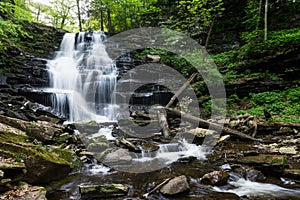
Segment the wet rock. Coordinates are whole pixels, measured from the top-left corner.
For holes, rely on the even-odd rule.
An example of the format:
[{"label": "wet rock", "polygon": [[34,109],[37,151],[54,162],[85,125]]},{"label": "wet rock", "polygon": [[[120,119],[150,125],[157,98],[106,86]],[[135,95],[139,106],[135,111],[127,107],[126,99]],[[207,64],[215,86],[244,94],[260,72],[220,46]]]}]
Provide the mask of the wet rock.
[{"label": "wet rock", "polygon": [[245,173],[245,177],[247,180],[254,181],[258,182],[266,180],[266,178],[262,172],[258,170],[254,169],[250,167],[244,167]]},{"label": "wet rock", "polygon": [[285,169],[284,172],[285,175],[291,178],[296,180],[300,180],[300,169]]},{"label": "wet rock", "polygon": [[129,152],[128,149],[116,148],[110,148],[96,156],[97,159],[102,161],[104,164],[109,165],[124,165],[131,164],[132,160],[132,157]]},{"label": "wet rock", "polygon": [[203,184],[212,185],[221,186],[227,184],[227,182],[229,178],[229,174],[227,172],[221,171],[215,171],[208,173],[204,175],[201,179],[201,181]]},{"label": "wet rock", "polygon": [[92,120],[84,120],[77,122],[74,124],[76,128],[80,133],[88,135],[93,134],[98,132],[100,127],[99,126],[96,121]]},{"label": "wet rock", "polygon": [[106,184],[102,185],[81,185],[80,184],[79,189],[82,199],[86,199],[101,198],[99,197],[105,198],[109,198],[121,196],[126,196],[128,192],[129,188],[128,186],[121,184]]},{"label": "wet rock", "polygon": [[46,195],[47,190],[43,187],[37,186],[32,186],[24,183],[23,185],[19,186],[16,188],[5,193],[0,195],[0,199],[7,199],[24,200],[47,200]]},{"label": "wet rock", "polygon": [[89,144],[87,144],[88,146],[87,145],[87,150],[93,152],[101,152],[108,148],[109,146],[106,136],[102,135],[99,136],[94,138],[93,138],[89,140]]},{"label": "wet rock", "polygon": [[63,127],[51,123],[45,122],[30,122],[14,118],[8,117],[1,115],[0,118],[0,123],[2,123],[16,128],[21,130],[22,131],[26,132],[26,133],[30,138],[40,140],[38,141],[47,142],[55,142],[56,138],[62,133],[63,133]]},{"label": "wet rock", "polygon": [[62,119],[54,117],[46,116],[47,115],[42,115],[36,118],[38,119],[36,120],[49,122],[51,123],[56,124],[62,123]]},{"label": "wet rock", "polygon": [[296,147],[282,147],[278,149],[279,153],[283,154],[296,155],[297,153],[296,149],[294,148]]},{"label": "wet rock", "polygon": [[21,135],[17,135],[13,133],[9,132],[0,130],[0,143],[1,149],[0,151],[1,155],[4,155],[13,159],[18,159],[25,163],[22,163],[18,163],[18,165],[9,165],[5,164],[2,168],[4,170],[6,168],[23,170],[25,164],[26,172],[22,178],[24,180],[30,183],[34,184],[43,183],[47,183],[51,181],[60,179],[64,177],[77,167],[79,167],[81,163],[75,153],[71,151],[50,148],[46,148],[42,146],[33,144],[28,142],[28,137]]},{"label": "wet rock", "polygon": [[143,143],[142,142],[141,147],[144,151],[150,152],[157,151],[160,147],[157,145],[156,145],[149,143]]},{"label": "wet rock", "polygon": [[261,155],[253,156],[246,156],[238,160],[238,162],[247,164],[258,165],[270,166],[283,169],[286,165],[286,157],[282,155],[264,154],[259,154]]},{"label": "wet rock", "polygon": [[189,185],[187,181],[187,177],[183,175],[182,176],[176,177],[172,179],[160,189],[160,192],[165,195],[173,195],[188,191],[190,190],[190,189]]}]

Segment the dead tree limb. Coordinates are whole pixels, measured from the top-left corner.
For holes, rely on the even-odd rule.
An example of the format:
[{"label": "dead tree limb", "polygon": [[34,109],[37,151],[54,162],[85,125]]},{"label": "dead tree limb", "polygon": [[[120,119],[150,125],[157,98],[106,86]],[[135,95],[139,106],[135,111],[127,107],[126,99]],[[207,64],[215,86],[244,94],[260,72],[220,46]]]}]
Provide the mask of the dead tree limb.
[{"label": "dead tree limb", "polygon": [[174,102],[182,92],[186,89],[196,76],[196,73],[195,73],[190,76],[190,77],[181,87],[173,96],[170,100],[168,104],[167,103],[166,108],[169,108]]},{"label": "dead tree limb", "polygon": [[196,123],[198,123],[200,127],[207,128],[209,128],[216,131],[221,131],[227,134],[232,135],[245,139],[250,139],[248,140],[263,142],[263,140],[254,138],[248,135],[233,129],[227,127],[223,127],[217,124],[209,122],[205,120],[200,118],[176,109],[166,108],[169,111],[174,114],[179,115],[183,118],[189,121]]},{"label": "dead tree limb", "polygon": [[170,134],[170,130],[166,116],[164,112],[163,111],[163,107],[159,108],[157,108],[157,115],[159,123],[162,133],[165,138],[169,138]]},{"label": "dead tree limb", "polygon": [[169,178],[165,180],[159,184],[149,192],[143,195],[144,198],[148,198],[149,195],[153,193],[157,190],[159,189],[170,180],[172,179],[170,178]]}]

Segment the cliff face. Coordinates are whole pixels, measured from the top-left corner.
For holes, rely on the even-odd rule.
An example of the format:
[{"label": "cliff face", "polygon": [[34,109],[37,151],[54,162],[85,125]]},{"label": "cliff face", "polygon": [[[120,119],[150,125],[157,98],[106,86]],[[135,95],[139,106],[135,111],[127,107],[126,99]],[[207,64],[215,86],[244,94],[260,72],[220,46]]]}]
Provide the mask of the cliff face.
[{"label": "cliff face", "polygon": [[31,94],[32,88],[49,86],[49,78],[47,70],[47,60],[53,58],[56,50],[58,50],[60,43],[65,32],[62,30],[36,23],[22,22],[23,29],[27,32],[30,37],[23,37],[17,46],[7,46],[7,50],[4,52],[0,52],[0,113],[12,117],[14,117],[25,120],[36,120],[38,116],[45,114],[52,115],[50,109],[36,103],[31,103],[36,101],[35,95],[36,96],[43,99],[42,94],[34,95]]},{"label": "cliff face", "polygon": [[58,48],[62,38],[65,32],[62,30],[40,24],[34,23],[23,22],[22,25],[24,30],[28,33],[30,37],[25,37],[21,39],[21,41],[17,47],[8,46],[6,52],[0,52],[0,79],[1,87],[18,87],[27,84],[34,87],[43,87],[49,85],[48,73],[45,71],[46,67],[47,59],[51,59]]}]

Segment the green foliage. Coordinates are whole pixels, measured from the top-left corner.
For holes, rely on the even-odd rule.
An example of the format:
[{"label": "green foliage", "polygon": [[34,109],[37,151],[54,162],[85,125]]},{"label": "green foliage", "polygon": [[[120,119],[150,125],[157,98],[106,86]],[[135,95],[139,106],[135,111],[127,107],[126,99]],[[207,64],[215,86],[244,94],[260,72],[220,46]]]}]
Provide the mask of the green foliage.
[{"label": "green foliage", "polygon": [[256,93],[250,93],[248,98],[247,98],[242,101],[247,101],[251,104],[251,108],[244,110],[235,110],[234,107],[238,104],[243,102],[239,101],[238,97],[235,95],[230,96],[228,101],[228,105],[231,109],[229,112],[232,114],[243,114],[248,113],[252,115],[263,117],[264,115],[264,109],[266,109],[273,115],[273,120],[278,121],[284,121],[291,122],[300,123],[300,103],[299,105],[300,99],[300,88],[292,88],[282,91],[270,91],[254,94]]},{"label": "green foliage", "polygon": [[167,27],[176,30],[181,31],[194,38],[202,39],[200,34],[207,33],[215,18],[223,13],[224,9],[222,0],[208,1],[210,0],[178,0],[177,13],[168,19]]},{"label": "green foliage", "polygon": [[14,5],[7,1],[1,2],[0,3],[0,51],[3,51],[8,49],[8,47],[12,46],[16,46],[19,41],[20,37],[29,37],[29,36],[22,28],[22,26],[17,23],[18,21],[31,19],[30,18],[30,17],[26,11],[26,6],[24,5],[24,1],[18,0],[16,0]]},{"label": "green foliage", "polygon": [[241,36],[246,43],[238,49],[234,49],[230,51],[221,53],[213,56],[215,62],[220,68],[225,67],[231,69],[237,68],[241,66],[252,65],[261,61],[263,59],[267,60],[268,56],[272,57],[281,55],[286,54],[299,48],[300,40],[300,28],[294,28],[285,30],[269,32],[268,40],[263,41],[263,31],[254,31],[250,33],[245,33]]},{"label": "green foliage", "polygon": [[[155,13],[158,14],[161,10],[155,6],[158,0],[150,0],[146,1],[140,0],[121,0],[117,1],[105,0],[92,0],[91,2],[92,8],[91,12],[93,21],[94,22],[93,27],[100,29],[101,12],[104,23],[105,29],[106,31],[111,28],[109,22],[110,24],[109,17],[111,20],[111,25],[115,31],[123,31],[129,29],[143,26],[145,23],[145,19],[144,19],[146,15]],[[108,13],[109,10],[110,16]]]}]

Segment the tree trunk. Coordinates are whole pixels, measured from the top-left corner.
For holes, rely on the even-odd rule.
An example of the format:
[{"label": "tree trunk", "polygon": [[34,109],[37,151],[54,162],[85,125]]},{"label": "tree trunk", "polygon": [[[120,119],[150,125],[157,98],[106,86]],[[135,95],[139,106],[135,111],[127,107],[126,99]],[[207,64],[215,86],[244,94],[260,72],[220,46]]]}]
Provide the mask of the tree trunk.
[{"label": "tree trunk", "polygon": [[163,107],[159,108],[157,108],[157,115],[159,123],[162,133],[162,134],[165,138],[169,138],[170,136],[170,130],[167,120],[165,113],[163,111]]},{"label": "tree trunk", "polygon": [[172,105],[178,96],[186,89],[196,76],[196,73],[195,73],[190,76],[190,77],[174,95],[170,100],[168,104],[165,106],[168,108]]},{"label": "tree trunk", "polygon": [[42,6],[38,5],[37,17],[36,18],[37,22],[39,22],[39,18],[41,10],[41,7]]},{"label": "tree trunk", "polygon": [[264,24],[264,41],[268,40],[267,39],[268,25],[268,0],[266,0],[265,3],[265,9]]},{"label": "tree trunk", "polygon": [[207,49],[208,44],[210,36],[211,36],[211,34],[214,24],[216,16],[217,15],[215,15],[210,26],[209,31],[206,38],[205,45],[205,49]]},{"label": "tree trunk", "polygon": [[80,0],[76,0],[77,6],[77,12],[79,27],[79,31],[82,32],[82,24],[81,19],[80,4]]},{"label": "tree trunk", "polygon": [[110,30],[107,30],[111,33],[115,32],[114,31],[114,29],[112,25],[111,14],[111,10],[109,9],[108,8],[107,13],[108,17],[107,15],[108,19],[108,29]]},{"label": "tree trunk", "polygon": [[260,0],[259,5],[258,17],[256,26],[256,30],[260,29],[259,28],[259,24],[261,15],[262,5],[262,0]]},{"label": "tree trunk", "polygon": [[167,110],[174,114],[178,115],[187,120],[188,121],[194,122],[199,124],[200,127],[206,128],[210,128],[213,130],[218,131],[222,131],[226,134],[237,136],[241,138],[247,139],[255,141],[263,142],[263,140],[254,138],[248,135],[243,133],[227,127],[223,127],[218,124],[212,123],[198,117],[196,117],[182,111],[181,111],[174,109],[167,108]]},{"label": "tree trunk", "polygon": [[104,24],[103,15],[103,11],[101,8],[100,13],[100,19],[101,31],[104,31]]}]

